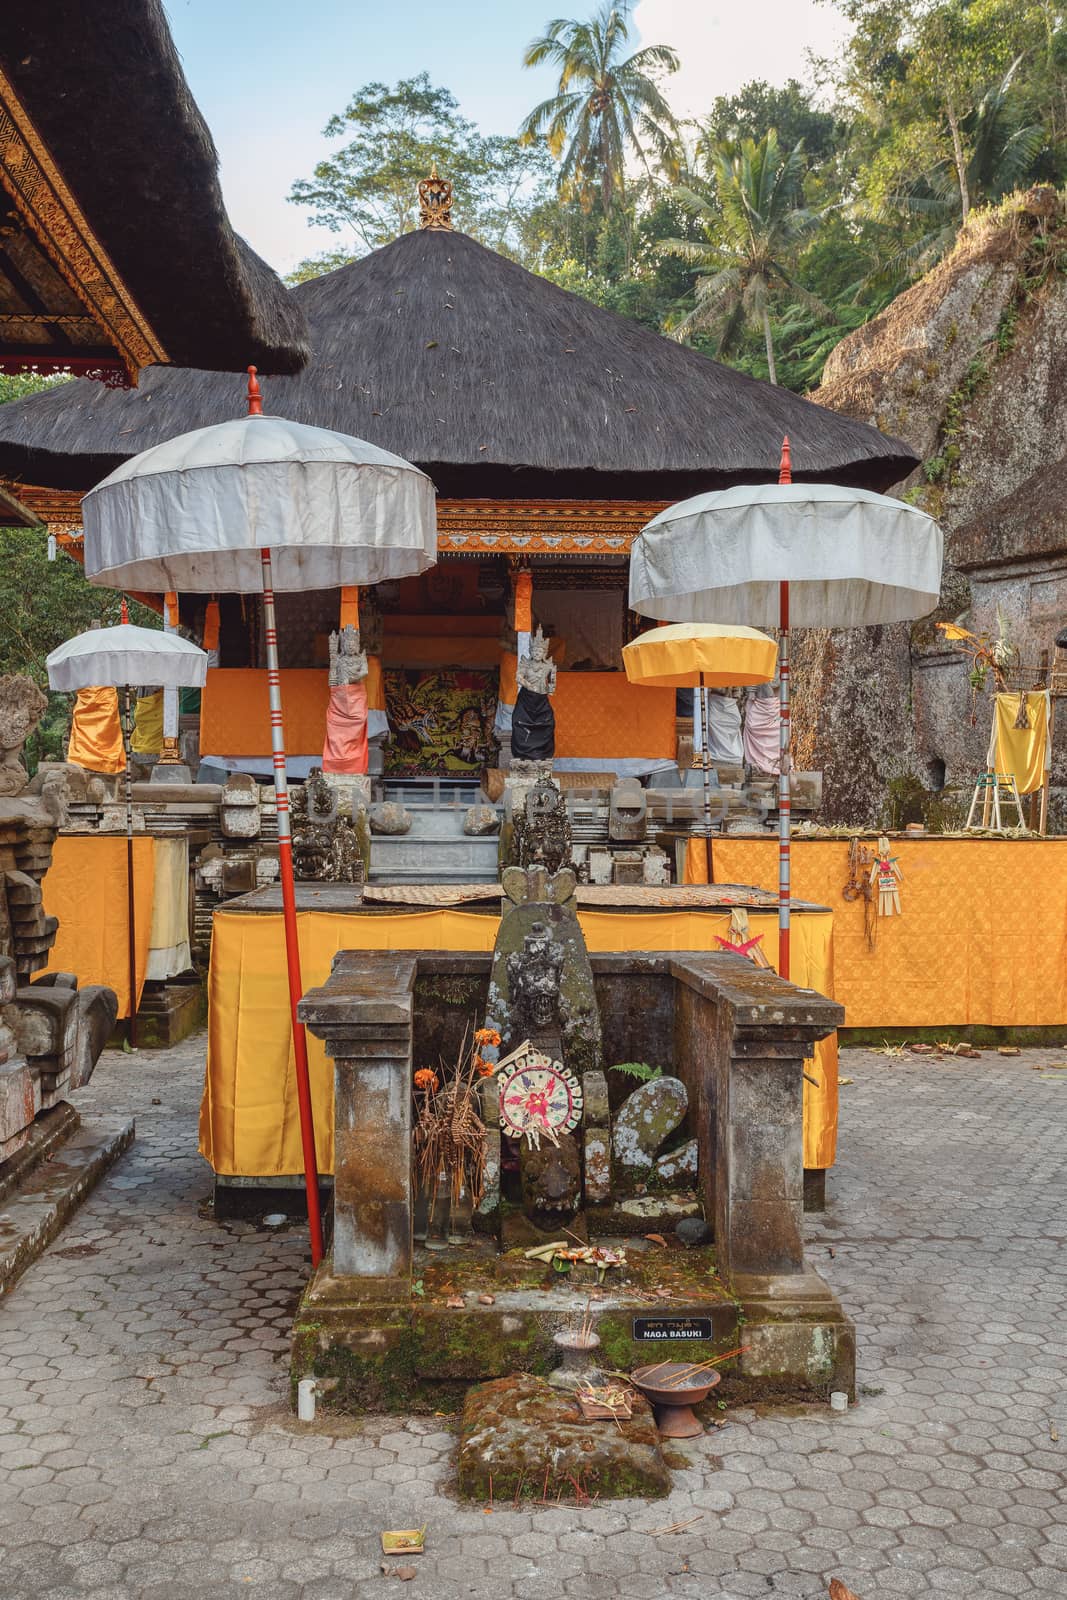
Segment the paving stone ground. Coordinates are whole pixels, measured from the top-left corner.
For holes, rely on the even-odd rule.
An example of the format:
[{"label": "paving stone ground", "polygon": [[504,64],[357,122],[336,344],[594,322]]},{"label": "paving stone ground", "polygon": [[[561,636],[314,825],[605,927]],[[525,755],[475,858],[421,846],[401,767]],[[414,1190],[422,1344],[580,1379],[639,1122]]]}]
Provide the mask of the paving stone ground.
[{"label": "paving stone ground", "polygon": [[[848,1051],[843,1058],[842,1160],[831,1178],[832,1206],[809,1227],[811,1255],[858,1321],[861,1402],[846,1414],[736,1411],[725,1427],[685,1446],[690,1461],[668,1502],[484,1512],[461,1508],[448,1496],[453,1437],[445,1420],[386,1418],[310,1436],[285,1411],[287,1328],[305,1268],[306,1230],[274,1233],[248,1223],[217,1227],[205,1210],[210,1175],[194,1151],[203,1039],[160,1054],[106,1055],[82,1103],[137,1112],[138,1140],[60,1239],[0,1306],[0,1594],[7,1600],[349,1600],[353,1596],[514,1599],[785,1596],[816,1600],[836,1574],[864,1600],[917,1596],[1067,1596],[1067,1268],[1064,1164],[1067,1070],[1034,1071],[1039,1063],[1067,1059],[1062,1049],[939,1065]],[[427,1550],[411,1583],[381,1576],[378,1531],[427,1523]],[[699,1516],[678,1535],[654,1531]]]}]

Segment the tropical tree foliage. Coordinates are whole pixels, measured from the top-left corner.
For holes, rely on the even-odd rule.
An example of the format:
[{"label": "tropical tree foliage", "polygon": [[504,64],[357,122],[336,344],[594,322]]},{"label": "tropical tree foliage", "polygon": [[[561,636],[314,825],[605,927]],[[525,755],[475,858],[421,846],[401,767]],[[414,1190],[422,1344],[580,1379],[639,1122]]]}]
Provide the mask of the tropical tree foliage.
[{"label": "tropical tree foliage", "polygon": [[668,45],[648,45],[627,56],[629,4],[605,2],[588,22],[556,18],[527,49],[523,65],[532,68],[548,62],[559,68],[557,93],[534,108],[521,125],[520,140],[527,146],[543,139],[552,155],[559,160],[559,189],[563,198],[576,199],[587,213],[598,200],[605,216],[627,199],[627,158],[636,156],[650,176],[654,165],[669,178],[678,170],[678,127],[657,79],[678,69],[678,56]]},{"label": "tropical tree foliage", "polygon": [[800,142],[785,154],[780,148],[776,130],[770,128],[758,143],[750,138],[714,145],[707,153],[715,184],[710,196],[683,185],[676,192],[682,204],[700,221],[705,235],[702,241],[671,238],[659,248],[688,262],[697,274],[694,305],[673,330],[680,339],[702,329],[714,330],[717,353],[734,349],[744,324],[763,333],[769,381],[778,383],[769,310],[773,299],[784,297],[829,321],[829,309],[794,277],[790,264],[800,243],[818,227],[819,214],[803,206],[804,148]]}]

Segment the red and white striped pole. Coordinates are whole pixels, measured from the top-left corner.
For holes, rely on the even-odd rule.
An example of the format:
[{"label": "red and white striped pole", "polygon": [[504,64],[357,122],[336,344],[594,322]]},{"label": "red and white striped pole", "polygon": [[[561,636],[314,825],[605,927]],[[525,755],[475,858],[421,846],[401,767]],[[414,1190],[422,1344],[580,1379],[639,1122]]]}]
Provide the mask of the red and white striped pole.
[{"label": "red and white striped pole", "polygon": [[[304,1164],[312,1262],[313,1267],[319,1266],[323,1251],[317,1161],[306,1036],[303,1024],[298,1019],[297,1008],[303,993],[297,925],[283,717],[271,557],[270,549],[261,549],[263,606],[279,856],[296,1086]],[[263,408],[254,366],[249,368],[248,414],[261,416]]]},{"label": "red and white striped pole", "polygon": [[[791,840],[791,729],[789,641],[789,581],[779,582],[779,700],[780,722],[779,819],[779,948],[778,971],[781,978],[790,979]],[[779,485],[792,483],[790,442],[787,435],[783,441],[779,474]]]}]

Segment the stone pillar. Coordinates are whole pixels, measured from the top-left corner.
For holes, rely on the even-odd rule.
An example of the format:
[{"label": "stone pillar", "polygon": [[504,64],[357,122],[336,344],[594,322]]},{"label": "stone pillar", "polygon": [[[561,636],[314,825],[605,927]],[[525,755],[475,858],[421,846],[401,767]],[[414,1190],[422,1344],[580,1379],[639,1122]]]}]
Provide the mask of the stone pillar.
[{"label": "stone pillar", "polygon": [[739,1275],[782,1276],[804,1273],[802,1107],[804,1062],[817,1042],[843,1022],[844,1008],[819,994],[799,989],[734,953],[676,959],[670,968],[675,979],[676,1070],[686,1083],[698,1139],[700,1184],[706,1216],[714,1225],[719,1270],[732,1281]]},{"label": "stone pillar", "polygon": [[375,954],[342,951],[335,959],[327,985],[310,991],[300,1003],[299,1015],[313,1034],[322,1040],[335,1065],[335,1164],[332,1275],[356,1281],[355,1290],[370,1299],[409,1295],[412,1263],[412,1142],[411,1109],[413,992],[417,962],[414,954]]}]

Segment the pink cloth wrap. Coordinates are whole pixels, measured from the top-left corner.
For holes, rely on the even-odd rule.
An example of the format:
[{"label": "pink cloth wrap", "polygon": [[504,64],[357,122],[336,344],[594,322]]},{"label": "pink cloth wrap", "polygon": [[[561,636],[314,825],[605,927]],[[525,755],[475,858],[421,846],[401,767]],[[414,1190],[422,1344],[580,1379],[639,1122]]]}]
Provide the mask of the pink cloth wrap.
[{"label": "pink cloth wrap", "polygon": [[326,731],[322,765],[323,772],[347,774],[366,774],[368,769],[368,707],[366,681],[354,684],[331,687],[326,719]]},{"label": "pink cloth wrap", "polygon": [[777,775],[780,765],[780,714],[777,696],[749,697],[746,707],[743,734],[744,760],[751,766],[764,773]]}]

